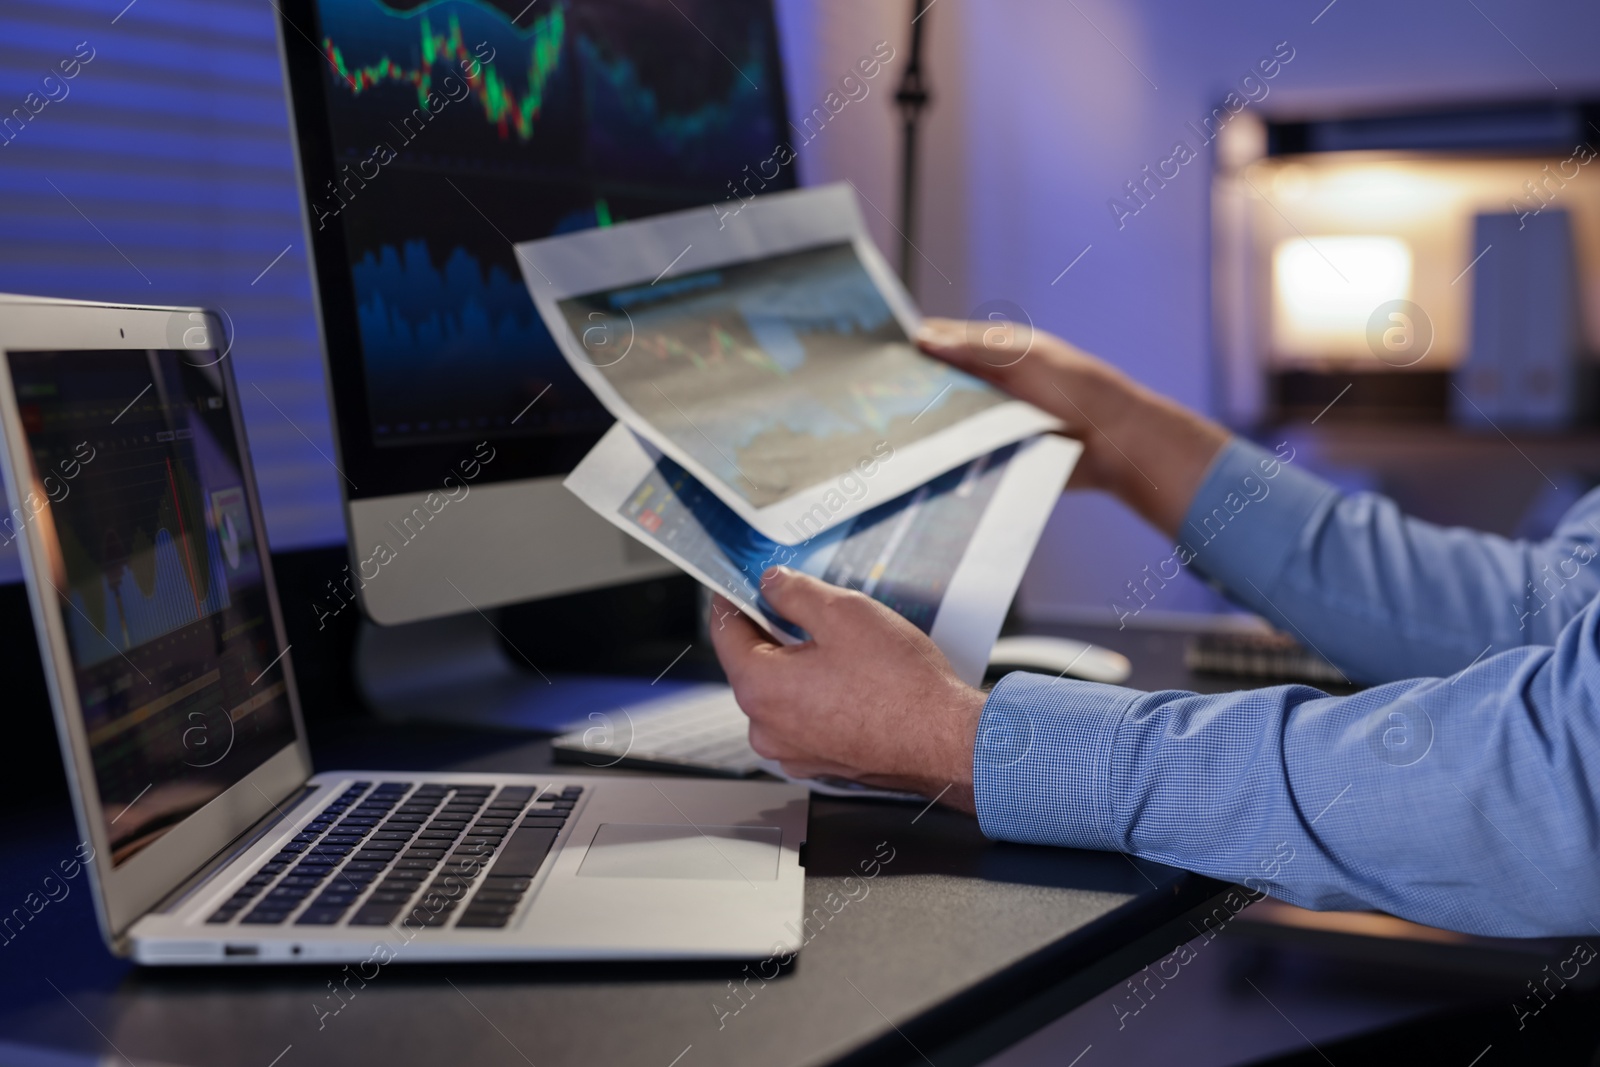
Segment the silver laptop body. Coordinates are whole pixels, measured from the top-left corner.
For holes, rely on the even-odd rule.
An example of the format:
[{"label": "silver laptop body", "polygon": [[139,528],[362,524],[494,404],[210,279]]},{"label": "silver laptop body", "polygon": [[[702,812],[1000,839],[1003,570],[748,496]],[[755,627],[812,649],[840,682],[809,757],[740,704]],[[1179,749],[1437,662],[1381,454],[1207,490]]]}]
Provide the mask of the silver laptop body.
[{"label": "silver laptop body", "polygon": [[781,783],[565,775],[312,771],[228,352],[218,318],[202,309],[130,307],[0,295],[0,456],[10,509],[0,533],[20,551],[82,840],[76,853],[91,880],[103,934],[112,951],[150,964],[599,959],[783,958],[799,949],[804,882],[799,860],[809,805],[805,788]]}]

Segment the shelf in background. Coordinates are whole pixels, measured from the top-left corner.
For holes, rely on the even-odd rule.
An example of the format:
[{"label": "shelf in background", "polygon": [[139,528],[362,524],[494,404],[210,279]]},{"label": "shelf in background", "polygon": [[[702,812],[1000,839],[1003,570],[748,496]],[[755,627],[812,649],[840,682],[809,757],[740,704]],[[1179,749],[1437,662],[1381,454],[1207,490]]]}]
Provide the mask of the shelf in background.
[{"label": "shelf in background", "polygon": [[1443,423],[1341,423],[1325,420],[1316,423],[1286,423],[1260,430],[1254,436],[1265,442],[1289,441],[1297,451],[1296,461],[1350,489],[1368,488],[1394,498],[1408,514],[1435,523],[1466,526],[1509,536],[1522,532],[1539,533],[1536,512],[1556,515],[1581,493],[1600,482],[1600,427],[1558,434],[1471,432]]}]

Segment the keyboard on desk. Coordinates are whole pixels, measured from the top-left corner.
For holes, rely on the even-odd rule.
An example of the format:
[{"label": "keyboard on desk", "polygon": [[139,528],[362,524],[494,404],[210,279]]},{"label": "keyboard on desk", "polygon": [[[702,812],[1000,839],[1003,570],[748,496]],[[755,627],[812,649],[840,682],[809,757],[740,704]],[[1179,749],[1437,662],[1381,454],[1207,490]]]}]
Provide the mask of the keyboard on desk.
[{"label": "keyboard on desk", "polygon": [[696,695],[658,707],[631,708],[591,717],[601,724],[563,734],[551,742],[556,759],[598,768],[616,766],[691,771],[730,777],[745,777],[760,771],[760,757],[748,744],[748,720],[727,689],[704,696]]},{"label": "keyboard on desk", "polygon": [[580,786],[541,790],[534,787],[397,782],[355,782],[329,804],[206,920],[210,924],[387,926],[403,916],[406,924],[427,927],[502,928],[510,921],[581,795]]},{"label": "keyboard on desk", "polygon": [[1222,632],[1197,634],[1188,641],[1185,653],[1185,666],[1196,672],[1280,681],[1351,685],[1345,675],[1315,651],[1304,647],[1289,634],[1275,632]]}]

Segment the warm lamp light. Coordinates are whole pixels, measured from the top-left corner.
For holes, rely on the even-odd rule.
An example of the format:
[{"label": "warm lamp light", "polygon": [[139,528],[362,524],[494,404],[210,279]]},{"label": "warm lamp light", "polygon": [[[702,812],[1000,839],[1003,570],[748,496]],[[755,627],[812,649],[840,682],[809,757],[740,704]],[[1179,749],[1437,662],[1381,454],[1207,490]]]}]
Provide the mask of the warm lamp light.
[{"label": "warm lamp light", "polygon": [[1276,246],[1273,257],[1273,348],[1280,355],[1305,358],[1370,356],[1366,338],[1368,320],[1375,308],[1387,301],[1411,297],[1412,253],[1406,241],[1392,236],[1338,235],[1285,240]]}]

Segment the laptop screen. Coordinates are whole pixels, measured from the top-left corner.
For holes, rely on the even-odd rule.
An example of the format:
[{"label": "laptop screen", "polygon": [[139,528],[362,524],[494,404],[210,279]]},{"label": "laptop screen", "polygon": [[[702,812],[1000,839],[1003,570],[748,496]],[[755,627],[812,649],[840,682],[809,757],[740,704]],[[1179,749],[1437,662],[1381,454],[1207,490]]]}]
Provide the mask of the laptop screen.
[{"label": "laptop screen", "polygon": [[113,863],[122,864],[296,739],[281,650],[273,623],[230,402],[213,355],[192,351],[9,352],[9,367],[33,467],[32,493],[19,493],[0,536],[15,538],[25,523],[49,556],[50,581],[58,597]]}]

